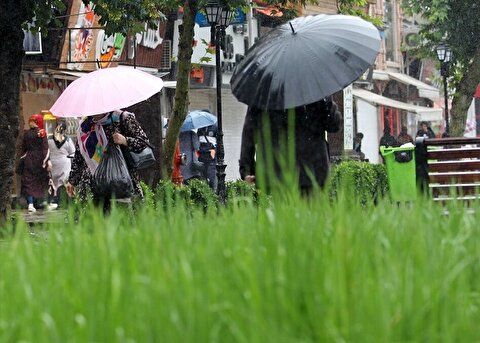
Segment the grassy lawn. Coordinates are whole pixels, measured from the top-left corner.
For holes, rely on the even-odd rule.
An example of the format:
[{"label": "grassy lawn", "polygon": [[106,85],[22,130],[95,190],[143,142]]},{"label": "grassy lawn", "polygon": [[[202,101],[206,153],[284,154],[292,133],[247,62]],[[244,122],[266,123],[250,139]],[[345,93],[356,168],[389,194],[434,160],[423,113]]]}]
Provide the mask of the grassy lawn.
[{"label": "grassy lawn", "polygon": [[32,229],[21,223],[7,229],[0,243],[0,342],[371,342],[469,342],[480,341],[480,214],[466,214],[462,208],[450,208],[450,216],[444,216],[442,208],[420,199],[414,205],[398,206],[385,201],[377,205],[361,206],[348,196],[332,203],[320,196],[308,202],[291,194],[272,199],[267,205],[249,205],[212,212],[189,211],[178,204],[167,211],[145,205],[135,215],[116,209],[108,218],[91,208],[76,223],[72,212],[66,224],[50,224]]}]

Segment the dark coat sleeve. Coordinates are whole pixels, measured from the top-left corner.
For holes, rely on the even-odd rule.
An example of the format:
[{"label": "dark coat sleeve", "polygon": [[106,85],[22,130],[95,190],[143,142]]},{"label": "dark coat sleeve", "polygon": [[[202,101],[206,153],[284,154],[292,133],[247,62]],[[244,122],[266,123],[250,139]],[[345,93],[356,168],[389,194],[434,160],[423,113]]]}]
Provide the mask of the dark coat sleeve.
[{"label": "dark coat sleeve", "polygon": [[136,153],[140,152],[147,147],[146,140],[148,143],[148,138],[146,134],[136,119],[134,115],[124,113],[122,116],[120,128],[121,128],[121,133],[126,137],[128,149]]},{"label": "dark coat sleeve", "polygon": [[244,179],[248,175],[255,175],[255,156],[256,146],[255,142],[256,120],[256,114],[258,111],[250,107],[247,111],[242,132],[241,147],[240,157],[239,164],[239,170],[241,178]]},{"label": "dark coat sleeve", "polygon": [[327,97],[327,98],[305,106],[305,108],[308,113],[312,113],[319,116],[319,123],[324,130],[328,132],[339,132],[340,128],[342,117],[337,105],[332,99],[331,97]]}]

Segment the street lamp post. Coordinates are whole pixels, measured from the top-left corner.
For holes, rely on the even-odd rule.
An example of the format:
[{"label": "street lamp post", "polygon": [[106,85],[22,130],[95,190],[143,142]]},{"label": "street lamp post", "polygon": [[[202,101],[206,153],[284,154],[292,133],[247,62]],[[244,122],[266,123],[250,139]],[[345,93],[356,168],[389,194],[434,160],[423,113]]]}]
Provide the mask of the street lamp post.
[{"label": "street lamp post", "polygon": [[220,0],[211,0],[206,4],[205,9],[207,20],[211,27],[211,39],[215,44],[216,72],[216,90],[217,112],[217,150],[216,154],[217,160],[216,168],[217,178],[217,193],[221,201],[225,202],[226,198],[225,175],[226,164],[224,164],[224,150],[223,137],[222,114],[222,102],[221,98],[222,78],[220,55],[220,50],[222,45],[222,41],[225,36],[225,30],[229,23],[232,12],[226,4]]},{"label": "street lamp post", "polygon": [[449,122],[448,99],[448,84],[447,86],[448,68],[450,63],[452,59],[452,52],[448,45],[442,43],[436,47],[436,51],[437,57],[441,64],[441,75],[443,78],[444,97],[445,105],[445,123],[446,121],[445,131],[447,138],[449,135]]}]

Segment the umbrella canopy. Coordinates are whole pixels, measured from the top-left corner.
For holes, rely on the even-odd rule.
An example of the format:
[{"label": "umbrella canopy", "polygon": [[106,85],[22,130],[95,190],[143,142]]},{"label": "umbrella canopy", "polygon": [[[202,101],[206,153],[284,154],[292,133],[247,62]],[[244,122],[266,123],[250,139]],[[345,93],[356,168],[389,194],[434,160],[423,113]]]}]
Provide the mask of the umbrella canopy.
[{"label": "umbrella canopy", "polygon": [[83,76],[74,81],[67,87],[54,104],[50,110],[52,114],[58,117],[75,117],[95,115],[112,111],[131,106],[147,99],[162,89],[163,85],[163,81],[159,78],[140,70],[127,67],[115,67],[111,68],[99,69]]},{"label": "umbrella canopy", "polygon": [[231,79],[232,92],[239,101],[254,107],[278,110],[290,108],[315,102],[342,89],[357,79],[372,65],[379,51],[381,38],[378,29],[372,24],[358,17],[343,15],[317,15],[297,18],[276,28],[263,37],[248,50],[245,57],[237,66]]},{"label": "umbrella canopy", "polygon": [[180,131],[183,132],[201,128],[211,126],[217,122],[217,117],[209,112],[198,110],[189,112],[182,126]]}]

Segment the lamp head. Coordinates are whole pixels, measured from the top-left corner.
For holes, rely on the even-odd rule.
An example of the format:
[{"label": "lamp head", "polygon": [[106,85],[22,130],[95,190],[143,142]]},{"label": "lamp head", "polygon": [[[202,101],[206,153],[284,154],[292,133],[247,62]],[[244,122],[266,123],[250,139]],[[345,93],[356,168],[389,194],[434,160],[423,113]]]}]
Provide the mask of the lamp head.
[{"label": "lamp head", "polygon": [[221,20],[221,15],[223,8],[222,4],[217,0],[209,0],[205,6],[205,10],[207,21],[211,26],[215,26],[219,24]]},{"label": "lamp head", "polygon": [[451,50],[449,46],[444,43],[440,43],[436,48],[436,52],[438,60],[442,63],[449,63],[452,59],[453,55]]},{"label": "lamp head", "polygon": [[226,3],[222,0],[209,0],[205,6],[205,10],[208,23],[212,26],[220,26],[226,28],[230,23],[230,19],[233,12],[230,9]]}]

